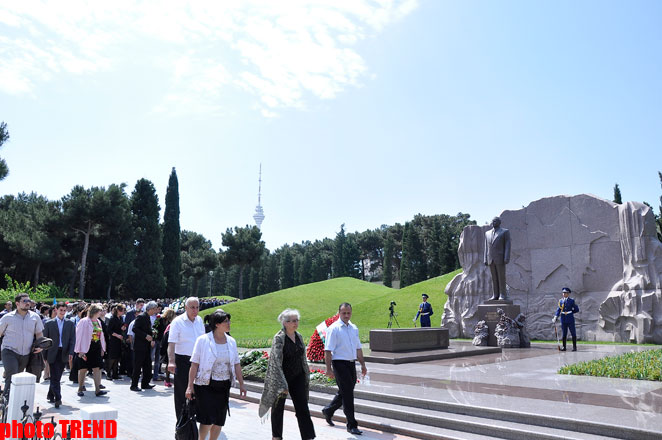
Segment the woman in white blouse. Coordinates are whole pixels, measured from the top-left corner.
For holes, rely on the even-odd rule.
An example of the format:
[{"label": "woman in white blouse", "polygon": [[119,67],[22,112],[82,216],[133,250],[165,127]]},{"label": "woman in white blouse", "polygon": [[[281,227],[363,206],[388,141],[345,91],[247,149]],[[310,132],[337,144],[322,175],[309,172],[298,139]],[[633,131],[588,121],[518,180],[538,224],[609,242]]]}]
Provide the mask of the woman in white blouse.
[{"label": "woman in white blouse", "polygon": [[229,395],[231,384],[235,378],[239,383],[240,389],[240,395],[246,395],[242,372],[235,339],[225,333],[230,332],[230,315],[220,309],[205,317],[206,324],[213,330],[197,338],[191,358],[191,365],[186,395],[187,399],[195,399],[197,420],[200,424],[199,433],[199,440],[206,439],[209,433],[209,440],[216,440],[219,436],[229,410]]}]

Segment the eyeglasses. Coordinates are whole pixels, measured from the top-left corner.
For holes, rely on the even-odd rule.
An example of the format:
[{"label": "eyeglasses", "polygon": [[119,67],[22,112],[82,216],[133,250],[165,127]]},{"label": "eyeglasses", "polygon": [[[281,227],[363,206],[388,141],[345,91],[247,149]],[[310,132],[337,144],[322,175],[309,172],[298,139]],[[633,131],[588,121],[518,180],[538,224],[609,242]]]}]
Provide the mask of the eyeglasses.
[{"label": "eyeglasses", "polygon": [[295,319],[293,320],[288,320],[285,322],[299,322],[299,319]]},{"label": "eyeglasses", "polygon": [[25,303],[29,303],[32,301],[29,299],[23,299],[19,302]]}]

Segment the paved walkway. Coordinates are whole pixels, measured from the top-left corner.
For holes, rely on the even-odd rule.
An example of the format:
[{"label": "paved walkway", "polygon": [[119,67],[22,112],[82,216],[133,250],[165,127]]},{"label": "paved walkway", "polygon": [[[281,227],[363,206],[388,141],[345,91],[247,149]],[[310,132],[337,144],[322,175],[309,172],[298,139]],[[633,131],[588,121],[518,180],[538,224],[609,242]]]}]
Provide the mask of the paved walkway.
[{"label": "paved walkway", "polygon": [[[68,377],[66,373],[63,377],[62,391],[63,405],[57,410],[47,401],[48,381],[36,384],[35,408],[37,405],[43,413],[42,421],[50,421],[51,415],[57,419],[80,419],[80,407],[95,404],[108,404],[118,410],[118,440],[155,440],[174,438],[175,418],[173,396],[173,388],[165,388],[162,382],[156,382],[156,387],[152,390],[140,392],[129,391],[130,380],[111,381],[101,380],[109,392],[106,396],[96,397],[93,391],[87,391],[84,397],[77,397],[77,386],[68,381],[64,382],[64,378]],[[261,425],[258,415],[258,404],[230,398],[231,415],[219,438],[223,440],[232,439],[249,439],[254,440],[271,438],[270,420]],[[346,432],[344,425],[338,424],[334,427],[329,427],[323,419],[313,417],[317,438],[324,440],[349,439],[358,438]],[[300,437],[294,413],[285,411],[283,438],[288,439],[299,439]],[[361,428],[365,432],[360,438],[378,440],[412,440],[410,437]],[[87,390],[94,390],[92,381],[89,376],[86,381]]]},{"label": "paved walkway", "polygon": [[662,432],[662,382],[563,375],[557,374],[558,369],[565,365],[631,351],[657,348],[648,346],[594,345],[580,344],[577,352],[559,352],[554,344],[535,344],[531,349],[505,349],[503,353],[399,365],[375,364],[369,365],[369,378],[357,388],[381,393],[417,397],[421,399],[466,404],[481,407],[504,409],[534,414],[544,414],[609,424],[614,424]]},{"label": "paved walkway", "polygon": [[[601,345],[579,345],[579,352],[558,352],[555,344],[537,344],[530,349],[509,349],[497,354],[490,354],[461,358],[397,365],[368,363],[369,376],[357,385],[357,389],[430,400],[468,404],[480,407],[505,409],[532,414],[551,414],[556,416],[638,428],[662,433],[662,382],[560,375],[555,372],[563,365],[630,351],[650,349],[655,347]],[[63,386],[63,406],[57,411],[46,400],[48,381],[37,384],[36,403],[48,417],[77,419],[80,406],[106,402],[119,410],[118,437],[123,440],[144,440],[158,438],[171,438],[174,431],[175,418],[173,406],[172,388],[165,388],[160,381],[154,390],[138,393],[129,391],[129,380],[111,382],[104,380],[109,392],[108,396],[96,398],[90,390],[83,399],[76,396],[76,386],[67,381]],[[270,439],[270,425],[259,423],[256,404],[231,398],[231,417],[223,431],[221,439]],[[353,438],[342,426],[330,427],[320,418],[313,418],[318,439],[340,439]],[[284,439],[299,439],[295,416],[290,412],[286,412]],[[406,437],[366,429],[363,439],[405,439]],[[88,378],[88,388],[92,389],[92,381]]]}]

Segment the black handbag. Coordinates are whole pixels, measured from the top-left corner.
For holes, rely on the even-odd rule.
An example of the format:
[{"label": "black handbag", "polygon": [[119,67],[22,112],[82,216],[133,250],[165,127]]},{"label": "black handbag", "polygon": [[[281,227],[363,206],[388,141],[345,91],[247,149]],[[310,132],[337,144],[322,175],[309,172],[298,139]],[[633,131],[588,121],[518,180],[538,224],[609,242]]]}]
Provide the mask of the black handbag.
[{"label": "black handbag", "polygon": [[187,400],[182,409],[182,411],[176,425],[175,440],[198,440],[198,429],[195,414],[194,405],[191,400]]}]

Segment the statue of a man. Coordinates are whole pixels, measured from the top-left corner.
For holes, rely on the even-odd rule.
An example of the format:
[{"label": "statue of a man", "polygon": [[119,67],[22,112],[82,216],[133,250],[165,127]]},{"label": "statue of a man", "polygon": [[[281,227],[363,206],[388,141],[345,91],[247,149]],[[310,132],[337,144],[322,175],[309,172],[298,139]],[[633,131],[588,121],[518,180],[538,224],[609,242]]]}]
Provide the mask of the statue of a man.
[{"label": "statue of a man", "polygon": [[484,264],[489,266],[492,278],[493,288],[493,293],[491,300],[501,299],[503,300],[507,299],[506,284],[506,269],[505,265],[508,264],[510,257],[510,251],[511,243],[509,230],[500,227],[501,221],[499,217],[495,217],[491,222],[493,229],[486,232],[485,237]]}]

